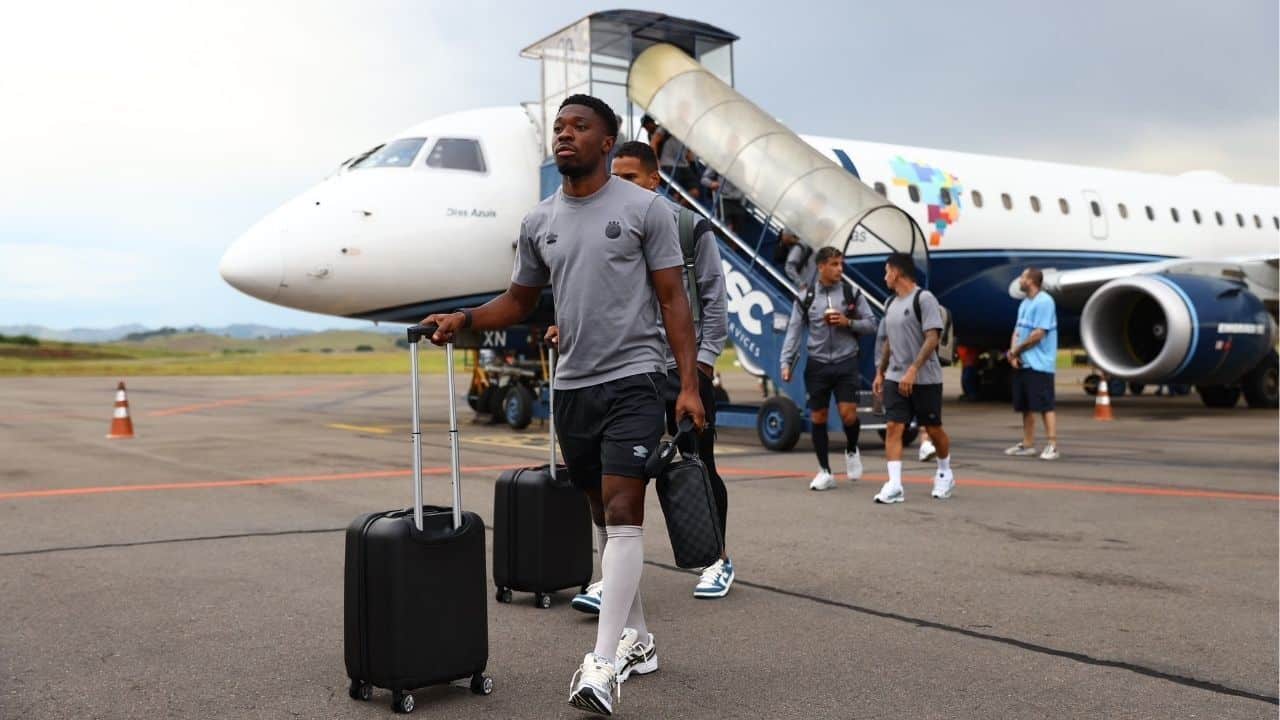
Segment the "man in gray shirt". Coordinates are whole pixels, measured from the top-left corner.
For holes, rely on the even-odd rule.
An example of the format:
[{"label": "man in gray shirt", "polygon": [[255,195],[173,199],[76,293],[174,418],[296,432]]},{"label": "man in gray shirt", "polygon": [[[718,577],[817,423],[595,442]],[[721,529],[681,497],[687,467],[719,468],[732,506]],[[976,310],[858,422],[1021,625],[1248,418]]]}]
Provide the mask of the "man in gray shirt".
[{"label": "man in gray shirt", "polygon": [[828,418],[831,400],[834,395],[846,436],[846,475],[851,482],[861,478],[863,469],[858,447],[860,428],[856,402],[859,387],[858,336],[875,332],[876,322],[865,297],[843,281],[843,257],[840,249],[824,246],[816,255],[817,274],[814,286],[806,290],[793,306],[781,356],[781,373],[784,382],[790,382],[799,353],[802,334],[807,338],[807,359],[804,372],[804,380],[811,425],[811,434],[819,469],[809,486],[811,490],[828,490],[837,486],[829,464]]},{"label": "man in gray shirt", "polygon": [[532,210],[522,222],[511,284],[506,292],[479,308],[429,316],[423,323],[439,325],[431,340],[443,345],[461,328],[498,329],[520,322],[535,309],[543,286],[551,284],[560,333],[561,357],[554,380],[560,445],[573,482],[586,492],[596,524],[607,526],[607,543],[602,556],[603,598],[595,645],[571,680],[570,705],[608,716],[619,697],[617,685],[631,673],[643,674],[657,669],[656,647],[645,623],[638,588],[644,561],[642,525],[646,484],[645,462],[661,438],[665,410],[659,384],[665,381],[666,355],[656,321],[660,311],[682,382],[674,410],[701,430],[706,423],[698,389],[695,334],[682,279],[682,259],[673,215],[659,196],[609,175],[606,161],[617,136],[617,118],[605,102],[588,95],[571,95],[562,103],[553,124],[555,162],[563,178],[562,187]]},{"label": "man in gray shirt", "polygon": [[937,352],[944,321],[939,303],[933,294],[916,286],[914,263],[909,255],[895,252],[886,262],[885,282],[891,293],[883,320],[885,339],[874,384],[874,393],[883,394],[887,423],[885,450],[889,478],[874,499],[876,503],[901,503],[905,498],[901,477],[902,438],[905,426],[914,418],[924,429],[936,448],[937,470],[931,495],[936,499],[950,498],[955,483],[950,464],[950,440],[942,427],[941,412],[943,375]]},{"label": "man in gray shirt", "polygon": [[[707,467],[716,501],[722,535],[727,527],[727,489],[716,469],[714,452],[716,403],[713,382],[715,362],[723,350],[728,335],[726,286],[717,242],[711,223],[701,220],[691,227],[694,243],[694,273],[697,296],[689,299],[698,302],[699,311],[695,319],[698,347],[699,390],[707,420],[706,429],[696,436],[697,451]],[[613,175],[651,191],[661,184],[656,158],[651,148],[643,142],[632,141],[621,144],[615,151],[612,166]],[[725,550],[720,561],[704,569],[694,590],[694,597],[704,599],[720,598],[727,595],[735,577],[734,565]],[[681,386],[674,357],[668,355],[664,394],[667,405],[667,428],[673,435],[676,431],[675,401]],[[599,614],[601,605],[601,583],[593,583],[570,603],[575,609],[591,614]],[[682,436],[679,443],[682,453],[694,450],[694,438]],[[668,201],[668,206],[679,224],[680,214],[694,212]],[[558,343],[559,330],[554,326],[547,331],[548,342]],[[597,526],[597,537],[603,540],[604,527]],[[659,328],[665,334],[665,327],[659,321]]]},{"label": "man in gray shirt", "polygon": [[812,284],[816,270],[816,263],[814,250],[802,241],[793,233],[784,229],[779,236],[780,252],[783,256],[784,271],[787,276],[797,288],[807,288]]}]

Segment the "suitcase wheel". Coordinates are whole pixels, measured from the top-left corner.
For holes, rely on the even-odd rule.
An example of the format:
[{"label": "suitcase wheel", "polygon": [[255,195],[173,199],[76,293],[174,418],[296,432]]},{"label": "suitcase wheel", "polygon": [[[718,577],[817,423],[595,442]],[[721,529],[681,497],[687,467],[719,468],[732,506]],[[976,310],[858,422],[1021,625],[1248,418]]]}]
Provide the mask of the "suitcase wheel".
[{"label": "suitcase wheel", "polygon": [[548,594],[537,593],[535,596],[535,602],[536,606],[543,609],[547,609],[551,607],[552,601],[551,596]]},{"label": "suitcase wheel", "polygon": [[499,587],[496,593],[496,600],[501,603],[511,603],[513,596],[511,588]]},{"label": "suitcase wheel", "polygon": [[352,678],[349,688],[349,697],[355,700],[365,701],[369,701],[372,696],[373,688],[371,684],[360,681]]},{"label": "suitcase wheel", "polygon": [[479,695],[488,695],[492,693],[494,685],[492,678],[476,672],[472,677],[470,683],[470,688],[473,693]]},{"label": "suitcase wheel", "polygon": [[415,702],[414,697],[411,693],[407,693],[400,691],[393,691],[392,704],[393,711],[400,714],[405,714],[412,713],[415,707]]}]

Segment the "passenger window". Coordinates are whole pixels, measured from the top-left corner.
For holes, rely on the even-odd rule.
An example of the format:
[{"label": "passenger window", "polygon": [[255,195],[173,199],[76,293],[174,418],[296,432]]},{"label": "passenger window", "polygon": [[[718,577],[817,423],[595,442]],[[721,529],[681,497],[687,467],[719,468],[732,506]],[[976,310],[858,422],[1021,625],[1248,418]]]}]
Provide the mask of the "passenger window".
[{"label": "passenger window", "polygon": [[976,208],[983,208],[983,197],[979,191],[973,190],[975,191],[971,191],[972,202]]},{"label": "passenger window", "polygon": [[1128,216],[1127,207],[1124,203],[1118,203],[1117,208],[1119,216],[1123,219],[1127,219]]},{"label": "passenger window", "polygon": [[881,182],[875,182],[874,187],[875,192],[879,194],[883,197],[887,197],[886,186]]},{"label": "passenger window", "polygon": [[429,167],[476,172],[485,172],[486,168],[482,152],[478,141],[470,139],[442,138],[435,143],[425,162]]},{"label": "passenger window", "polygon": [[1002,193],[1001,197],[1003,206],[1007,210],[1012,210],[1012,203],[1011,196],[1006,193]]},{"label": "passenger window", "polygon": [[1063,215],[1069,214],[1069,205],[1067,201],[1063,198],[1059,198],[1058,202],[1060,210]]},{"label": "passenger window", "polygon": [[1170,208],[1170,213],[1174,223],[1180,222],[1180,218],[1178,210],[1175,208]]},{"label": "passenger window", "polygon": [[351,164],[350,169],[363,169],[383,167],[406,167],[411,165],[427,138],[399,138],[379,147]]},{"label": "passenger window", "polygon": [[1101,211],[1099,203],[1096,201],[1090,201],[1090,205],[1091,211],[1095,217],[1101,217]]},{"label": "passenger window", "polygon": [[913,203],[918,203],[920,198],[919,190],[917,186],[913,184],[908,186],[909,196]]},{"label": "passenger window", "polygon": [[1032,195],[1030,198],[1030,205],[1034,212],[1040,212],[1041,206],[1040,202],[1037,196]]},{"label": "passenger window", "polygon": [[951,196],[949,188],[940,188],[940,200],[942,205],[946,206],[951,204]]},{"label": "passenger window", "polygon": [[1214,214],[1218,225],[1220,226],[1224,225],[1224,219],[1222,213],[1219,211],[1215,211]]},{"label": "passenger window", "polygon": [[1260,229],[1262,228],[1262,224],[1261,220],[1259,216],[1255,214],[1253,218],[1256,228]]},{"label": "passenger window", "polygon": [[1147,216],[1149,220],[1154,221],[1155,219],[1155,215],[1153,210],[1151,206],[1145,206],[1145,211]]},{"label": "passenger window", "polygon": [[1196,224],[1201,224],[1202,220],[1201,214],[1198,209],[1193,209],[1192,213],[1193,219]]},{"label": "passenger window", "polygon": [[1245,223],[1243,215],[1239,213],[1236,213],[1236,217],[1239,227],[1245,227]]}]

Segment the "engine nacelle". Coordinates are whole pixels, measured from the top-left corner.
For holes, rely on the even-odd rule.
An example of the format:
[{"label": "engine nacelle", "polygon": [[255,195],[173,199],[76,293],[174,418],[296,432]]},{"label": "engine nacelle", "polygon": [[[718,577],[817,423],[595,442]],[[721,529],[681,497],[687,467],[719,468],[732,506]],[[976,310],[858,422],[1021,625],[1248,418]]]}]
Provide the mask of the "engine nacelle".
[{"label": "engine nacelle", "polygon": [[1222,279],[1188,275],[1141,275],[1113,280],[1099,288],[1086,303],[1081,318],[1081,339],[1092,361],[1111,377],[1137,382],[1212,385],[1234,384],[1274,347],[1276,326],[1260,299],[1238,283]]}]

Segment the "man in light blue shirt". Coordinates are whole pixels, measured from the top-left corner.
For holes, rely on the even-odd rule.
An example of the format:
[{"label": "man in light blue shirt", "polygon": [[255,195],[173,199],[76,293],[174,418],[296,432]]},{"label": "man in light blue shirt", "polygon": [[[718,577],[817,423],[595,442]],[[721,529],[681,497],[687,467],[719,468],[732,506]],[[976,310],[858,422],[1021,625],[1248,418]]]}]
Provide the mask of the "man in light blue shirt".
[{"label": "man in light blue shirt", "polygon": [[1010,456],[1035,456],[1035,413],[1042,413],[1048,443],[1040,455],[1041,460],[1053,460],[1058,458],[1054,386],[1058,338],[1056,307],[1053,298],[1042,290],[1043,273],[1035,267],[1028,267],[1019,278],[1019,286],[1025,296],[1020,305],[1008,355],[1010,362],[1016,370],[1013,382],[1013,409],[1023,414],[1023,440],[1005,451]]}]

